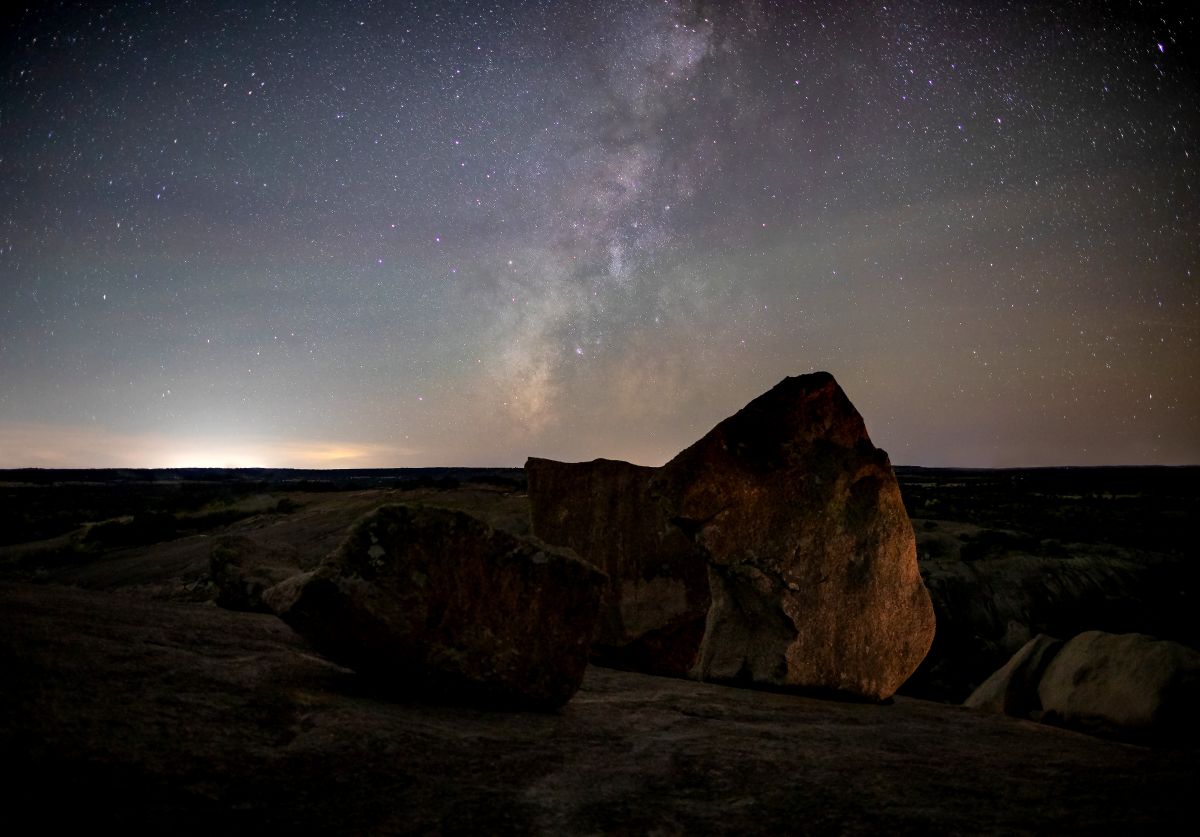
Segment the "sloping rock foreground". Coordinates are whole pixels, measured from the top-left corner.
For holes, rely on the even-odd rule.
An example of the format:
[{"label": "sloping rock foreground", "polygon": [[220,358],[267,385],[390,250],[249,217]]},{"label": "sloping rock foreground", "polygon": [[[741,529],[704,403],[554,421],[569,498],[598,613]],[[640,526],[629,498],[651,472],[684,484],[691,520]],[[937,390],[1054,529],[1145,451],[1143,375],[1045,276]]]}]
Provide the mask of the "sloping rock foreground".
[{"label": "sloping rock foreground", "polygon": [[1113,634],[1090,630],[1064,642],[1039,634],[970,696],[964,705],[1137,741],[1172,744],[1200,741],[1200,653],[1183,645],[1140,634]]},{"label": "sloping rock foreground", "polygon": [[1200,770],[1197,751],[1153,751],[1000,716],[904,698],[889,706],[841,703],[593,668],[575,698],[556,714],[501,713],[393,700],[364,690],[363,679],[318,657],[275,617],[63,587],[0,583],[0,769],[8,834],[45,833],[111,828],[121,833],[434,833],[888,833],[1158,833],[1187,829]]},{"label": "sloping rock foreground", "polygon": [[890,696],[921,662],[934,636],[934,614],[917,566],[914,536],[886,453],[872,445],[861,417],[829,373],[790,377],[725,421],[659,469],[603,460],[574,464],[533,458],[526,463],[534,535],[570,548],[608,573],[610,580],[595,643],[597,660],[620,667],[717,681],[833,690],[879,700]]},{"label": "sloping rock foreground", "polygon": [[567,701],[579,686],[584,672],[604,575],[574,556],[493,528],[463,512],[390,505],[369,513],[351,528],[344,543],[312,572],[293,577],[263,592],[262,598],[272,610],[330,659],[347,666],[394,690],[497,703],[552,707]]}]

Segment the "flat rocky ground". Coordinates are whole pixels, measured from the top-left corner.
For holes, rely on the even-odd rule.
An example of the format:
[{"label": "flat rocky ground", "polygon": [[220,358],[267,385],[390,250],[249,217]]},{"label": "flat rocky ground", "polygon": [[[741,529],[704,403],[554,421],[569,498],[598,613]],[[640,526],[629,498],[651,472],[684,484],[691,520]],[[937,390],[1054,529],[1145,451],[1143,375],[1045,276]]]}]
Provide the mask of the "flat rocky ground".
[{"label": "flat rocky ground", "polygon": [[25,823],[6,833],[56,833],[68,828],[113,826],[125,833],[782,833],[1135,833],[1183,831],[1200,787],[1200,752],[1144,749],[971,710],[901,697],[888,706],[844,703],[592,668],[576,698],[555,714],[505,713],[400,700],[373,693],[352,673],[316,657],[286,625],[271,616],[230,612],[215,606],[49,584],[5,582],[0,584],[0,742],[7,823]]},{"label": "flat rocky ground", "polygon": [[[384,502],[403,502],[467,509],[506,529],[528,529],[528,505],[519,484],[356,490],[295,489],[256,482],[0,484],[0,768],[5,834],[55,833],[112,826],[124,833],[284,834],[615,833],[1189,833],[1200,782],[1200,750],[1143,748],[906,696],[879,707],[592,669],[575,699],[555,714],[506,713],[422,703],[376,693],[357,676],[320,658],[277,618],[217,608],[207,565],[214,538],[231,533],[267,545],[300,568],[312,566],[339,543],[349,523]],[[947,662],[924,681],[925,695],[958,701],[1034,631],[1143,630],[1194,644],[1197,584],[1190,527],[1198,508],[1194,469],[1090,473],[902,473],[928,584],[940,595],[939,640]]]}]

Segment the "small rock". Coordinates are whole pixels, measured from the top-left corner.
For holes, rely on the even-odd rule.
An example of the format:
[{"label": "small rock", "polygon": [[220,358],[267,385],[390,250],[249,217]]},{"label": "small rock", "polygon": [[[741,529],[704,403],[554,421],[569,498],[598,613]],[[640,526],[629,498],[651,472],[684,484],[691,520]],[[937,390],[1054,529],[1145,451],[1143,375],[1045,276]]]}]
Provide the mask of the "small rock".
[{"label": "small rock", "polygon": [[960,703],[1038,633],[1070,637],[1087,628],[1119,633],[1157,624],[1159,613],[1175,606],[1162,591],[1160,578],[1176,572],[1168,561],[1151,556],[1125,556],[1110,550],[1073,545],[1069,554],[1061,556],[1016,553],[975,561],[930,561],[922,567],[937,619],[938,633],[926,659],[901,691],[905,695],[944,702]]},{"label": "small rock", "polygon": [[211,578],[217,589],[216,604],[231,610],[269,613],[272,609],[262,601],[263,593],[269,588],[300,572],[299,559],[294,549],[269,546],[246,536],[230,535],[218,539],[213,543],[209,564]]},{"label": "small rock", "polygon": [[569,553],[500,531],[463,512],[418,508],[383,506],[353,525],[343,546],[324,560],[315,572],[289,580],[267,592],[264,597],[277,614],[326,656],[393,689],[455,700],[548,708],[567,702],[581,683],[605,577],[601,572]]},{"label": "small rock", "polygon": [[1005,665],[994,673],[967,698],[963,705],[973,708],[1019,717],[1027,717],[1041,713],[1041,704],[1038,695],[1039,684],[1044,671],[1063,645],[1063,641],[1040,633],[1021,647]]},{"label": "small rock", "polygon": [[1141,634],[1113,634],[1089,630],[1068,641],[1048,665],[1040,680],[1038,695],[1044,711],[1043,720],[1073,728],[1131,738],[1165,742],[1195,740],[1200,727],[1196,706],[1200,706],[1200,652],[1181,644]]}]

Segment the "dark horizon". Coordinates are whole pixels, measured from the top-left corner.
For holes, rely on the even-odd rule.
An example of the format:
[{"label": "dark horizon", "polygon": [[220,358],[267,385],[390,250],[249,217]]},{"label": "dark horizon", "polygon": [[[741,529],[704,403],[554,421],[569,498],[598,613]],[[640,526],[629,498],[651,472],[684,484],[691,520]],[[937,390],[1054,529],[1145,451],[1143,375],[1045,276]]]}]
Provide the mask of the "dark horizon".
[{"label": "dark horizon", "polygon": [[[160,473],[183,472],[233,473],[283,473],[333,475],[371,475],[435,474],[461,472],[485,474],[495,472],[524,473],[524,466],[502,465],[365,467],[359,468],[308,468],[261,466],[237,467],[209,466],[117,467],[81,467],[59,468],[32,466],[0,469],[0,482],[5,482],[4,477],[25,473],[45,475],[64,474],[93,474],[106,472],[120,474],[131,472]],[[990,467],[893,464],[893,469],[898,473],[909,474],[921,471],[937,472],[1000,473],[1069,471],[1116,472],[1149,471],[1180,471],[1200,468],[1200,463],[1191,464],[1163,465],[1112,464],[1102,465],[1049,465]]]}]

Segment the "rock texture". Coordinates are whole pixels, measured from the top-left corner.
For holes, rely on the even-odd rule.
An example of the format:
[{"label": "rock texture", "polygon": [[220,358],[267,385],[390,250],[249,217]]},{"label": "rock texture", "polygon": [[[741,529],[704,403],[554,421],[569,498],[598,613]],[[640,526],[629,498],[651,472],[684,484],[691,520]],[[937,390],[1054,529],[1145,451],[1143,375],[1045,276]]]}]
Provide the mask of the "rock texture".
[{"label": "rock texture", "polygon": [[702,549],[678,525],[672,524],[670,508],[654,485],[658,469],[601,459],[586,463],[565,463],[531,457],[526,464],[533,532],[548,542],[568,547],[607,572],[609,579],[592,649],[593,659],[602,664],[655,674],[686,676],[695,665],[711,600],[707,566]]},{"label": "rock texture", "polygon": [[1063,646],[1063,641],[1042,633],[1027,642],[1001,669],[993,674],[970,695],[964,703],[967,707],[1020,717],[1041,716],[1041,705],[1038,696],[1038,686],[1046,667]]},{"label": "rock texture", "polygon": [[[703,679],[771,686],[833,690],[879,700],[889,697],[920,663],[934,635],[934,613],[917,568],[914,536],[886,453],[872,446],[861,417],[829,373],[788,378],[718,426],[659,470],[597,462],[572,465],[533,460],[527,464],[534,533],[550,542],[567,544],[611,575],[602,639],[635,641],[643,627],[625,613],[658,612],[650,633],[690,619],[706,597],[695,567],[703,563],[709,600],[702,634],[680,629],[665,647],[660,668],[672,668],[691,658],[690,675]],[[625,597],[647,598],[651,580],[674,605],[629,607]],[[605,542],[617,531],[625,539],[619,548]]]},{"label": "rock texture", "polygon": [[1091,729],[1129,737],[1156,740],[1196,739],[1200,724],[1196,711],[1200,703],[1200,653],[1183,645],[1140,634],[1111,634],[1091,630],[1069,640],[1048,665],[1036,689],[1047,721],[1079,729]]},{"label": "rock texture", "polygon": [[274,611],[325,655],[393,689],[486,703],[551,707],[565,703],[580,685],[605,576],[573,555],[497,530],[467,513],[386,505],[363,518],[351,530],[344,544],[312,573],[295,577],[267,591],[264,598]]},{"label": "rock texture", "polygon": [[963,703],[968,707],[1036,720],[1081,731],[1143,743],[1183,745],[1200,741],[1200,722],[1194,710],[1200,703],[1200,653],[1181,644],[1140,634],[1114,634],[1090,630],[1065,642],[1040,634],[1021,648],[1005,666],[993,674]]},{"label": "rock texture", "polygon": [[262,595],[269,588],[301,572],[300,559],[295,549],[284,546],[272,546],[246,536],[232,535],[219,538],[213,544],[210,556],[210,574],[217,591],[215,600],[218,605],[233,610],[268,613],[272,610],[262,601]]}]

